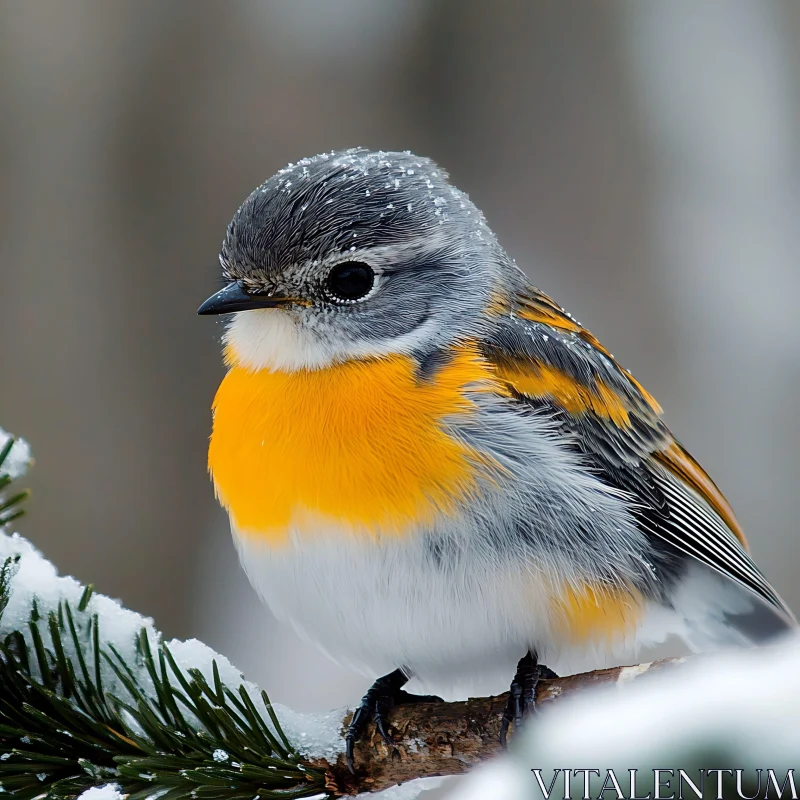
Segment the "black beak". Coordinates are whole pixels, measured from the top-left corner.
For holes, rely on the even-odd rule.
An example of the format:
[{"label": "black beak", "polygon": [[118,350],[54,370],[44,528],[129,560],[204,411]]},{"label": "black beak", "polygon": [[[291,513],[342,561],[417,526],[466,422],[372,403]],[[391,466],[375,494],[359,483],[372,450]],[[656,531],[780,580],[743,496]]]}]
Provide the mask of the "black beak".
[{"label": "black beak", "polygon": [[239,282],[233,282],[206,300],[198,309],[198,315],[215,315],[262,308],[280,307],[292,301],[288,298],[274,295],[248,294]]}]

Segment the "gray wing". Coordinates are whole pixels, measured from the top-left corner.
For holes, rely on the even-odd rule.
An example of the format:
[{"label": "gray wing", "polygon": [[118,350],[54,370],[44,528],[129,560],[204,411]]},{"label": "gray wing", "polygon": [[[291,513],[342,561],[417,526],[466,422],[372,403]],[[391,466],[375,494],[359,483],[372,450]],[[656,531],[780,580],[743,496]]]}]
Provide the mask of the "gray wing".
[{"label": "gray wing", "polygon": [[485,339],[485,352],[514,398],[552,416],[563,432],[566,444],[582,453],[589,467],[604,481],[630,495],[639,528],[669,544],[675,550],[707,566],[761,598],[789,626],[796,624],[791,611],[765,578],[747,552],[746,540],[727,500],[692,456],[677,442],[663,422],[658,404],[594,337],[545,296],[532,289],[505,309],[492,333]]}]

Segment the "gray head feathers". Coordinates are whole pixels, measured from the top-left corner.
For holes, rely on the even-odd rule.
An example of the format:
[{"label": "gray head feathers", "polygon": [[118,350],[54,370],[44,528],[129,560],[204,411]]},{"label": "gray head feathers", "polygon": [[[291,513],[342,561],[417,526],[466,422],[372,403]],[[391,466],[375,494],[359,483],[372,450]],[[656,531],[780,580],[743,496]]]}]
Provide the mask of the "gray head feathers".
[{"label": "gray head feathers", "polygon": [[[497,242],[484,217],[466,195],[449,183],[447,174],[432,161],[412,154],[353,149],[306,158],[279,171],[249,195],[230,223],[220,257],[224,277],[252,293],[298,298],[296,305],[275,312],[289,317],[315,347],[326,350],[325,362],[366,355],[429,350],[475,335],[491,298],[523,278]],[[365,265],[375,275],[371,291],[355,301],[340,302],[329,292],[333,269],[344,262]],[[247,325],[234,317],[229,338],[234,338],[236,325],[252,334],[252,313],[236,315],[250,318]]]},{"label": "gray head feathers", "polygon": [[373,152],[363,149],[350,149],[345,151],[326,153],[291,164],[282,169],[251,193],[237,212],[229,226],[222,251],[222,263],[232,278],[246,277],[255,270],[267,275],[290,265],[323,260],[332,256],[379,247],[403,246],[418,238],[442,240],[452,237],[494,243],[494,237],[483,216],[466,195],[449,183],[447,174],[432,161],[409,153]]}]

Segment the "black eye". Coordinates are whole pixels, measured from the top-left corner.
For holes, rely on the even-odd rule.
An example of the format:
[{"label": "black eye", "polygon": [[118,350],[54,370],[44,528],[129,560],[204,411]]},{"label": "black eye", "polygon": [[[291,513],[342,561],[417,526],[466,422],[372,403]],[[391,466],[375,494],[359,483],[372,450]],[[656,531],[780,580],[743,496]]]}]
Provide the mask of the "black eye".
[{"label": "black eye", "polygon": [[374,272],[368,264],[354,261],[340,263],[333,267],[328,277],[327,286],[331,295],[340,300],[354,301],[362,298],[368,294],[372,288],[374,281]]}]

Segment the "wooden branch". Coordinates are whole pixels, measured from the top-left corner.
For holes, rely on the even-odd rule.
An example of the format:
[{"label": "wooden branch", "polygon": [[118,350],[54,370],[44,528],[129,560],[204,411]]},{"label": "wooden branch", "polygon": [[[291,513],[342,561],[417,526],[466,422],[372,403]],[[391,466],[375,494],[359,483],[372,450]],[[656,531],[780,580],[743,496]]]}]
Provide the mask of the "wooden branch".
[{"label": "wooden branch", "polygon": [[[501,719],[508,697],[506,693],[495,697],[475,698],[460,702],[408,705],[395,707],[390,714],[390,730],[395,742],[394,752],[389,748],[371,725],[367,735],[355,748],[356,776],[352,775],[345,766],[343,754],[334,764],[322,759],[311,763],[325,770],[328,790],[335,796],[353,795],[364,792],[374,792],[418,778],[461,774],[500,752],[499,735]],[[684,660],[672,658],[641,665],[608,669],[540,682],[536,694],[537,705],[551,702],[584,691],[589,687],[606,684],[624,685],[643,675]],[[343,720],[343,727],[348,724],[352,715],[348,714]]]}]

